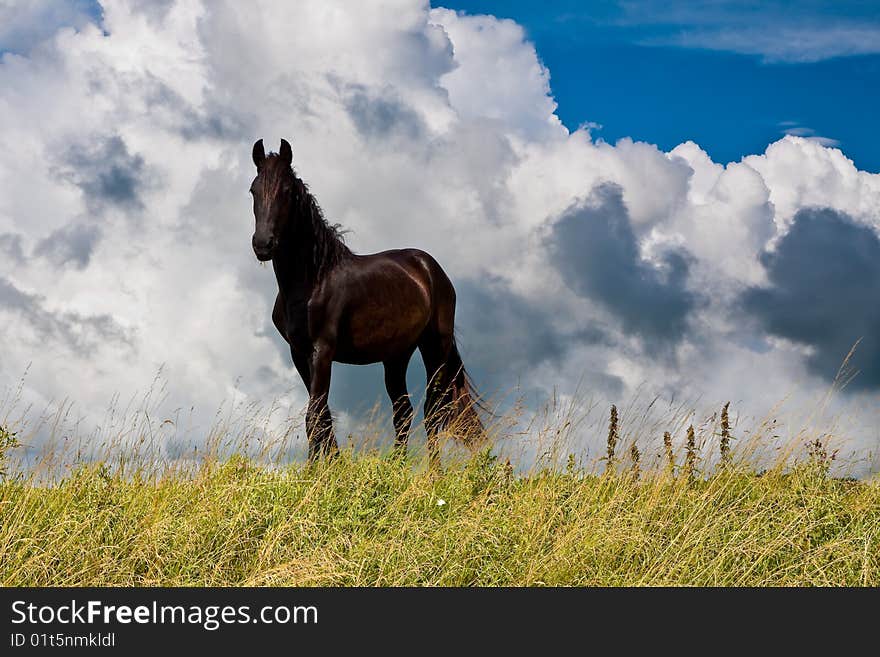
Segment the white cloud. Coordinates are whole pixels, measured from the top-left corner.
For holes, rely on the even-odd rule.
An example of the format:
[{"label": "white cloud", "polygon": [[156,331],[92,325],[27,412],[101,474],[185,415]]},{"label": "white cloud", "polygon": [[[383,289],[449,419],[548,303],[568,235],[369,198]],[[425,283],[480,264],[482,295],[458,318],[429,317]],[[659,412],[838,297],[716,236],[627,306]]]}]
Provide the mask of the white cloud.
[{"label": "white cloud", "polygon": [[685,47],[734,52],[749,55],[760,55],[767,63],[809,63],[836,57],[873,54],[880,52],[880,27],[842,24],[822,25],[783,25],[770,26],[703,28],[683,31],[677,36],[654,41]]},{"label": "white cloud", "polygon": [[815,130],[811,128],[802,126],[795,125],[787,128],[783,131],[785,135],[800,137],[816,142],[823,146],[832,147],[841,145],[839,141],[833,138],[817,135]]},{"label": "white cloud", "polygon": [[880,53],[880,28],[876,12],[855,3],[800,3],[794,12],[790,1],[766,0],[759,3],[745,3],[735,0],[715,0],[709,3],[680,2],[665,0],[622,0],[619,4],[620,13],[612,23],[623,28],[650,26],[652,36],[640,40],[643,44],[705,49],[760,56],[765,63],[811,63],[831,58]]},{"label": "white cloud", "polygon": [[472,16],[460,14],[447,9],[439,8],[431,10],[430,20],[444,29],[453,46],[456,67],[442,76],[440,83],[448,93],[450,102],[462,119],[480,118],[498,121],[504,129],[527,138],[542,139],[562,138],[567,132],[555,114],[556,104],[550,93],[550,73],[538,58],[533,45],[525,40],[525,33],[521,26],[509,19],[499,19],[492,16]]},{"label": "white cloud", "polygon": [[[24,396],[38,404],[69,397],[90,421],[100,417],[112,395],[147,388],[161,363],[169,383],[168,397],[207,423],[223,400],[267,401],[282,395],[284,415],[296,416],[306,399],[268,317],[276,289],[271,269],[257,265],[249,248],[253,222],[247,190],[253,174],[249,147],[261,136],[271,148],[283,136],[293,143],[295,165],[332,219],[350,228],[349,243],[359,252],[414,245],[434,254],[461,290],[489,290],[506,299],[502,315],[489,302],[468,306],[488,317],[508,317],[496,330],[519,330],[515,317],[526,316],[554,347],[502,363],[480,361],[494,341],[471,316],[460,316],[464,354],[485,374],[486,385],[521,380],[540,390],[573,392],[579,382],[613,400],[643,383],[677,396],[702,395],[709,404],[732,397],[756,414],[800,384],[811,394],[826,385],[804,367],[802,349],[768,337],[737,316],[736,299],[745,287],[767,282],[759,254],[786,230],[799,207],[824,204],[880,229],[880,176],[860,171],[839,151],[802,137],[786,136],[760,153],[724,167],[690,141],[667,153],[628,138],[613,145],[593,141],[587,128],[569,134],[554,113],[548,73],[519,26],[509,20],[464,16],[414,0],[356,3],[303,1],[293,13],[286,4],[179,1],[148,9],[144,3],[106,0],[103,25],[58,30],[26,54],[5,54],[0,65],[0,240],[0,247],[18,256],[0,260],[0,279],[19,304],[0,301],[0,380],[11,388],[30,363]],[[635,270],[665,281],[671,251],[686,250],[688,291],[700,300],[671,356],[648,353],[640,337],[624,333],[618,306],[575,293],[552,261],[546,241],[561,213],[605,182],[618,185],[643,263]],[[82,330],[95,345],[86,351],[66,336]],[[100,321],[110,321],[103,340],[93,340]],[[23,298],[39,304],[30,313],[21,309]],[[516,332],[500,343],[517,345]]]},{"label": "white cloud", "polygon": [[771,191],[770,199],[776,209],[777,222],[784,224],[791,218],[798,207],[816,205],[824,205],[850,214],[877,227],[880,219],[880,175],[858,170],[852,161],[836,148],[827,148],[818,143],[799,137],[788,136],[768,146],[765,154],[748,156],[743,161],[761,174]]}]

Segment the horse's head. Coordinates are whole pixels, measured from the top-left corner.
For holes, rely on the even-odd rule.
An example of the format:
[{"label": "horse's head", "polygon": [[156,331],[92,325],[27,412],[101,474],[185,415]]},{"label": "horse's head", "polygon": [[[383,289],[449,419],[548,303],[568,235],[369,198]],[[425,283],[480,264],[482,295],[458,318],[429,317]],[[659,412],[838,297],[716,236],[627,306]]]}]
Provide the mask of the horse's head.
[{"label": "horse's head", "polygon": [[271,260],[289,220],[291,207],[296,191],[296,179],[291,168],[292,158],[292,150],[290,144],[282,138],[279,153],[266,156],[261,138],[254,145],[252,155],[258,173],[249,190],[253,197],[255,224],[255,230],[252,240],[253,249],[258,260],[263,261]]}]

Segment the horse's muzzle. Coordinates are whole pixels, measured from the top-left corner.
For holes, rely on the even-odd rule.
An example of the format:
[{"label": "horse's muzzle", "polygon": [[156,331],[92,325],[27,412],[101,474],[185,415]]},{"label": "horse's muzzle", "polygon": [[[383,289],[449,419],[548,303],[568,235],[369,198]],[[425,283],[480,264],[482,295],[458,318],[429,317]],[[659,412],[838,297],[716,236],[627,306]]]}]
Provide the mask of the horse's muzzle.
[{"label": "horse's muzzle", "polygon": [[258,240],[255,235],[252,241],[252,246],[256,256],[259,261],[267,261],[272,259],[276,244],[274,237],[270,237],[265,240]]}]

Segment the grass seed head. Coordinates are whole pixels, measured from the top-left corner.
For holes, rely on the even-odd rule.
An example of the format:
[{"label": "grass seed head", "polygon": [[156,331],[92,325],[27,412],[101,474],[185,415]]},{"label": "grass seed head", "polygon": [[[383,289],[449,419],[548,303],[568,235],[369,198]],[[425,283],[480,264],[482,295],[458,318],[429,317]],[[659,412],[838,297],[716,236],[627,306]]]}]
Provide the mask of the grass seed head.
[{"label": "grass seed head", "polygon": [[634,440],[630,448],[631,472],[635,480],[640,478],[640,460],[641,454]]},{"label": "grass seed head", "polygon": [[696,445],[694,428],[692,424],[688,426],[687,434],[685,472],[688,479],[693,479],[695,474],[696,458]]},{"label": "grass seed head", "polygon": [[667,466],[669,472],[674,473],[675,467],[675,459],[672,442],[672,438],[670,432],[666,431],[663,436],[664,449]]},{"label": "grass seed head", "polygon": [[730,402],[727,402],[724,406],[721,413],[721,436],[720,447],[721,463],[722,467],[728,465],[731,459],[730,446],[730,435],[729,408]]},{"label": "grass seed head", "polygon": [[610,418],[607,441],[607,454],[608,468],[610,469],[615,459],[615,451],[619,436],[618,417],[618,413],[616,405],[611,405]]}]

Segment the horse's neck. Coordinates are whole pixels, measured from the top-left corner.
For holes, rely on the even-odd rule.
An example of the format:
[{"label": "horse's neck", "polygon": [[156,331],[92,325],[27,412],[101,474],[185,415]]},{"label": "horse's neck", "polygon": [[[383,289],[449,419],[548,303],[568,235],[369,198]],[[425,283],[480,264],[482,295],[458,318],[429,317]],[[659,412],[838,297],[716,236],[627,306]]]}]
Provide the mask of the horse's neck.
[{"label": "horse's neck", "polygon": [[[298,227],[292,232],[284,235],[279,245],[278,255],[273,261],[276,277],[282,296],[287,299],[304,300],[310,296],[320,277],[326,274],[327,267],[335,265],[343,254],[348,252],[340,242],[335,231],[326,225],[321,217],[312,197],[308,196],[306,206],[299,209],[303,216],[289,218],[288,226]],[[316,251],[316,243],[320,244],[320,253]],[[292,213],[298,210],[291,208]]]},{"label": "horse's neck", "polygon": [[297,234],[285,235],[279,245],[278,253],[273,260],[273,266],[280,292],[285,299],[304,300],[309,297],[316,282],[316,274],[314,270],[312,253],[314,241],[314,237],[310,230],[306,229]]},{"label": "horse's neck", "polygon": [[310,254],[304,247],[283,249],[273,260],[273,266],[280,292],[285,299],[298,300],[305,300],[310,296],[315,283],[315,277],[311,267]]}]

